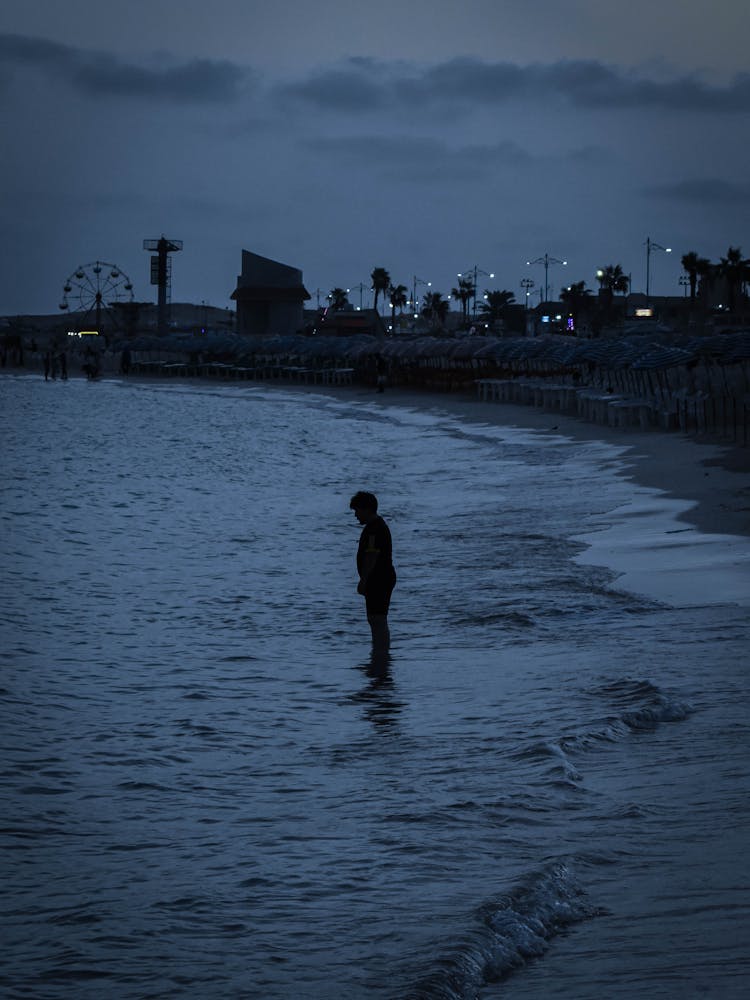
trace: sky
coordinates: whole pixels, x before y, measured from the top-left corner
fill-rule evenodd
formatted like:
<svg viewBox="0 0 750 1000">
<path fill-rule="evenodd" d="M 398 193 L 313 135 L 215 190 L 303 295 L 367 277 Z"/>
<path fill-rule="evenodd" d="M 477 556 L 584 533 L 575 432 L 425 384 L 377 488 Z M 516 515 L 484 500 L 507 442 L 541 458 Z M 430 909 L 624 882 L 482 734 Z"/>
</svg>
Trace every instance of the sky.
<svg viewBox="0 0 750 1000">
<path fill-rule="evenodd" d="M 172 259 L 172 300 L 230 307 L 244 248 L 301 269 L 314 306 L 335 286 L 350 288 L 352 303 L 369 305 L 372 268 L 385 266 L 395 284 L 450 293 L 459 273 L 477 271 L 478 289 L 508 289 L 522 302 L 521 279 L 533 279 L 532 304 L 545 285 L 545 254 L 550 297 L 575 280 L 597 289 L 596 269 L 619 263 L 638 292 L 645 289 L 648 238 L 652 294 L 682 294 L 680 257 L 691 250 L 716 261 L 733 245 L 750 255 L 750 7 L 746 0 L 630 0 L 626 5 L 605 0 L 382 0 L 377 4 L 345 0 L 212 0 L 134 0 L 116 5 L 88 0 L 5 0 L 0 7 L 0 204 L 4 242 L 0 284 L 0 315 L 56 312 L 69 274 L 97 259 L 117 265 L 130 277 L 138 301 L 156 301 L 143 240 L 164 235 L 184 242 Z"/>
</svg>

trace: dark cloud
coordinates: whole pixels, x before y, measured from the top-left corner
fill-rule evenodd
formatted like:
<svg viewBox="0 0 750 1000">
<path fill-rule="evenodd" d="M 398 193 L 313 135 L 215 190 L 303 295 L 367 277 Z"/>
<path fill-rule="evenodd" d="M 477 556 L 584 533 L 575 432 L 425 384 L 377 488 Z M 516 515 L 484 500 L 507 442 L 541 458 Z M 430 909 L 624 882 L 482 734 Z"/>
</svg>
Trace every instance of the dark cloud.
<svg viewBox="0 0 750 1000">
<path fill-rule="evenodd" d="M 43 70 L 55 80 L 63 80 L 80 92 L 92 97 L 109 96 L 155 99 L 176 102 L 223 102 L 236 100 L 240 96 L 242 85 L 251 76 L 246 70 L 226 61 L 193 60 L 184 64 L 155 68 L 147 68 L 124 62 L 110 56 L 44 40 L 0 33 L 0 55 L 6 66 L 13 65 Z"/>
<path fill-rule="evenodd" d="M 362 135 L 312 139 L 305 144 L 308 148 L 338 161 L 362 168 L 372 168 L 386 173 L 389 177 L 417 181 L 479 178 L 501 165 L 529 165 L 534 159 L 516 143 L 502 142 L 492 145 L 479 145 L 465 146 L 454 149 L 441 139 L 431 137 Z"/>
<path fill-rule="evenodd" d="M 374 170 L 390 178 L 421 183 L 427 181 L 475 180 L 496 175 L 499 169 L 526 170 L 554 161 L 559 164 L 565 161 L 600 164 L 607 159 L 607 153 L 598 147 L 589 146 L 543 155 L 532 154 L 514 141 L 503 140 L 493 143 L 466 144 L 452 147 L 444 139 L 424 136 L 367 134 L 354 136 L 318 137 L 306 141 L 305 148 L 339 164 L 363 170 Z"/>
<path fill-rule="evenodd" d="M 728 206 L 744 204 L 750 204 L 750 185 L 742 185 L 715 178 L 705 178 L 688 180 L 645 188 L 645 193 L 650 196 L 696 205 L 717 205 Z"/>
<path fill-rule="evenodd" d="M 277 93 L 282 99 L 288 99 L 335 111 L 355 112 L 360 111 L 373 111 L 386 107 L 389 102 L 389 97 L 381 82 L 371 78 L 360 66 L 314 73 L 307 81 L 286 84 L 278 88 Z"/>
<path fill-rule="evenodd" d="M 318 137 L 308 140 L 307 147 L 315 151 L 326 153 L 338 158 L 343 157 L 350 162 L 394 162 L 419 164 L 447 155 L 447 146 L 442 140 L 426 137 L 410 137 L 367 135 L 360 136 Z"/>
<path fill-rule="evenodd" d="M 82 90 L 91 94 L 109 94 L 131 97 L 155 97 L 178 102 L 215 102 L 234 101 L 239 95 L 239 88 L 243 75 L 241 71 L 230 63 L 195 60 L 180 66 L 156 70 L 146 69 L 130 65 L 102 60 L 82 66 L 72 75 L 72 83 Z"/>
<path fill-rule="evenodd" d="M 666 81 L 649 79 L 596 61 L 563 61 L 547 65 L 522 66 L 506 62 L 490 63 L 471 58 L 459 58 L 427 68 L 406 67 L 402 64 L 377 63 L 373 60 L 351 59 L 340 68 L 312 73 L 307 79 L 277 87 L 277 96 L 321 109 L 356 112 L 460 106 L 491 107 L 522 98 L 551 100 L 579 108 L 600 109 L 649 109 L 697 112 L 750 112 L 750 75 L 742 74 L 725 86 L 714 86 L 692 75 Z"/>
<path fill-rule="evenodd" d="M 593 60 L 564 61 L 548 64 L 522 65 L 463 57 L 428 66 L 355 57 L 337 66 L 318 69 L 301 79 L 268 85 L 268 93 L 287 108 L 291 105 L 341 114 L 462 111 L 466 109 L 492 108 L 523 99 L 587 109 L 620 110 L 629 109 L 696 112 L 750 112 L 750 74 L 741 74 L 722 87 L 690 75 L 660 81 Z M 44 70 L 54 80 L 62 80 L 88 96 L 110 95 L 181 102 L 224 102 L 238 99 L 255 74 L 235 62 L 200 59 L 154 67 L 124 61 L 107 54 L 20 35 L 0 34 L 0 53 L 6 74 L 15 65 Z"/>
</svg>

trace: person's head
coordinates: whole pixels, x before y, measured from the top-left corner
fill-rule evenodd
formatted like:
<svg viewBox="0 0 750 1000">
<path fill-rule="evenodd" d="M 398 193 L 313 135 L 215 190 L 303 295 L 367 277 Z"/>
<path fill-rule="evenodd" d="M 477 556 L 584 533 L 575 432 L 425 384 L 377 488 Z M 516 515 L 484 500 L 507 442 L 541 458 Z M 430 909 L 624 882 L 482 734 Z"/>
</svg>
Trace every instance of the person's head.
<svg viewBox="0 0 750 1000">
<path fill-rule="evenodd" d="M 366 491 L 359 491 L 351 498 L 349 506 L 354 512 L 357 519 L 360 523 L 365 523 L 377 515 L 378 501 L 375 495 Z"/>
</svg>

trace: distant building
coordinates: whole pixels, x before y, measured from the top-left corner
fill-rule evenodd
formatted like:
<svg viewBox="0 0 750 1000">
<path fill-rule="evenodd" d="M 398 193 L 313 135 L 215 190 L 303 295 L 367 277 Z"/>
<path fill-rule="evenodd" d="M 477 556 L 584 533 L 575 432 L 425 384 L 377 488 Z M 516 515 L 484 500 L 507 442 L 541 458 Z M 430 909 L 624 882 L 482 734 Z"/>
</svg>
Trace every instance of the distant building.
<svg viewBox="0 0 750 1000">
<path fill-rule="evenodd" d="M 252 335 L 282 335 L 295 334 L 303 329 L 304 302 L 311 298 L 303 284 L 302 271 L 243 249 L 242 254 L 242 273 L 238 276 L 236 288 L 231 297 L 237 303 L 237 333 Z"/>
<path fill-rule="evenodd" d="M 351 336 L 362 334 L 378 337 L 385 336 L 385 327 L 382 319 L 374 309 L 355 310 L 351 309 L 339 310 L 327 309 L 316 323 L 316 333 L 320 335 L 345 336 Z"/>
</svg>

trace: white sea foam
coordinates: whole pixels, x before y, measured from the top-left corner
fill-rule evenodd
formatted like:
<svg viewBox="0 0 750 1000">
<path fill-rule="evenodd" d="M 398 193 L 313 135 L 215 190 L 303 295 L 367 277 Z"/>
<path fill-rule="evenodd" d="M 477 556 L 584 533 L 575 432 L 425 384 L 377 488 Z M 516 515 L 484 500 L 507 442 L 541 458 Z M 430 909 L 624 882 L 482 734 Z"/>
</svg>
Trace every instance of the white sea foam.
<svg viewBox="0 0 750 1000">
<path fill-rule="evenodd" d="M 677 519 L 693 506 L 692 502 L 668 498 L 658 491 L 639 487 L 634 499 L 598 518 L 605 525 L 602 529 L 577 536 L 588 548 L 576 558 L 582 563 L 606 566 L 618 574 L 617 587 L 672 605 L 683 607 L 733 603 L 750 606 L 750 538 L 704 532 Z"/>
</svg>

